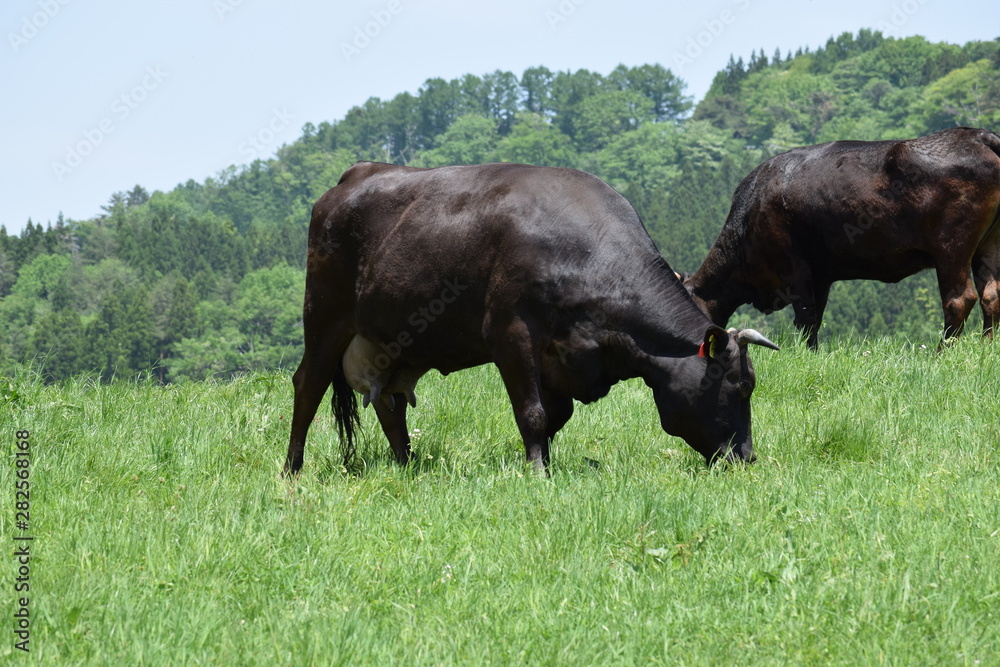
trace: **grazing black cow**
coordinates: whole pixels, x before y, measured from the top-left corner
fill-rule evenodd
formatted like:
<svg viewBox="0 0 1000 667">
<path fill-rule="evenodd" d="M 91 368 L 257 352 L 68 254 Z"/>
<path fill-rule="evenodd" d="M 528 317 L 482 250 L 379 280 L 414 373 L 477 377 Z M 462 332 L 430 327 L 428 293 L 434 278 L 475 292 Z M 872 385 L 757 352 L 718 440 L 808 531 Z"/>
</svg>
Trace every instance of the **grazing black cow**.
<svg viewBox="0 0 1000 667">
<path fill-rule="evenodd" d="M 571 417 L 574 399 L 587 403 L 605 396 L 619 380 L 641 376 L 652 389 L 663 429 L 684 439 L 707 459 L 752 460 L 750 397 L 756 381 L 747 351 L 748 342 L 777 348 L 754 330 L 727 331 L 710 323 L 655 248 L 630 204 L 597 177 L 579 171 L 508 164 L 419 169 L 376 163 L 357 163 L 315 204 L 310 228 L 304 314 L 305 355 L 294 377 L 294 412 L 285 470 L 292 473 L 301 469 L 306 433 L 325 392 L 332 382 L 334 413 L 349 456 L 358 419 L 355 389 L 372 405 L 398 462 L 406 463 L 411 455 L 405 417 L 418 379 L 431 368 L 445 374 L 489 362 L 496 363 L 510 398 L 529 462 L 547 468 L 550 441 Z"/>
<path fill-rule="evenodd" d="M 738 185 L 726 223 L 703 265 L 685 283 L 715 323 L 724 326 L 737 307 L 747 302 L 765 313 L 792 304 L 796 323 L 814 348 L 831 284 L 838 280 L 868 279 L 894 283 L 927 267 L 936 271 L 945 318 L 944 338 L 959 335 L 979 293 L 984 320 L 984 333 L 991 335 L 1000 315 L 1000 136 L 981 129 L 953 128 L 912 140 L 867 142 L 841 141 L 794 149 L 763 162 Z"/>
</svg>

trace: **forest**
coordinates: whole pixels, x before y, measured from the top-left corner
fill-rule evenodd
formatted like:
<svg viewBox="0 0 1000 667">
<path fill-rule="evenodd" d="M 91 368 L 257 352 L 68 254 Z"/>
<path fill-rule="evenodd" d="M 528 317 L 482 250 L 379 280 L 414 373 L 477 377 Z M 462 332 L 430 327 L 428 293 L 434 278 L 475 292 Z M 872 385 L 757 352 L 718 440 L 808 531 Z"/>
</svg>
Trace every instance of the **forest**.
<svg viewBox="0 0 1000 667">
<path fill-rule="evenodd" d="M 301 308 L 304 282 L 306 236 L 312 203 L 356 160 L 376 160 L 423 167 L 503 161 L 584 169 L 605 179 L 633 203 L 658 247 L 675 271 L 697 270 L 724 221 L 735 186 L 756 164 L 791 147 L 841 139 L 871 140 L 914 137 L 961 124 L 1000 130 L 1000 40 L 962 44 L 932 43 L 921 37 L 887 38 L 875 30 L 831 37 L 822 48 L 768 56 L 763 48 L 746 62 L 731 57 L 701 101 L 684 94 L 686 83 L 662 65 L 620 66 L 607 73 L 530 68 L 519 74 L 501 71 L 449 80 L 430 78 L 414 93 L 403 92 L 388 100 L 369 98 L 336 120 L 304 124 L 300 137 L 268 158 L 228 168 L 202 181 L 191 179 L 168 192 L 150 192 L 140 185 L 111 194 L 100 214 L 88 220 L 31 221 L 16 235 L 0 227 L 0 375 L 29 366 L 51 382 L 85 374 L 104 380 L 147 374 L 164 383 L 231 377 L 244 372 L 295 366 L 302 352 Z M 934 274 L 925 272 L 894 285 L 866 282 L 839 283 L 834 288 L 821 336 L 874 336 L 896 332 L 931 345 L 940 337 L 941 311 Z M 739 312 L 741 320 L 772 331 L 790 325 L 788 309 L 768 316 L 749 310 Z"/>
</svg>

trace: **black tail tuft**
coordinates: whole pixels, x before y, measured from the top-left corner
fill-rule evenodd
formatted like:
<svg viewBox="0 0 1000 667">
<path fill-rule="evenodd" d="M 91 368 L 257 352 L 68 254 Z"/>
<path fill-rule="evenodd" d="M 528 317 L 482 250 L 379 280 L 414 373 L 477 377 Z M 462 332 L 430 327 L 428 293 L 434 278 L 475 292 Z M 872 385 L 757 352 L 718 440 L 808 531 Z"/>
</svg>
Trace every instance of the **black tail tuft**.
<svg viewBox="0 0 1000 667">
<path fill-rule="evenodd" d="M 337 423 L 340 440 L 344 466 L 349 468 L 356 452 L 356 431 L 360 424 L 360 419 L 355 391 L 347 382 L 341 362 L 338 366 L 333 378 L 332 385 L 333 389 L 332 406 L 333 414 Z"/>
</svg>

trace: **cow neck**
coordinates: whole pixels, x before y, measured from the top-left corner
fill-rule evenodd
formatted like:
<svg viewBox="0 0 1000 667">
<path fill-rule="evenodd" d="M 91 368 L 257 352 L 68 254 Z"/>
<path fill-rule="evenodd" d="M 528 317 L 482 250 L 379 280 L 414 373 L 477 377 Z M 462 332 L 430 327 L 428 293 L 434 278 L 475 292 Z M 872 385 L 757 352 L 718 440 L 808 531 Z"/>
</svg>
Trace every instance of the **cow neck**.
<svg viewBox="0 0 1000 667">
<path fill-rule="evenodd" d="M 741 304 L 749 302 L 734 286 L 745 284 L 739 278 L 743 268 L 739 264 L 738 254 L 719 251 L 714 245 L 708 256 L 701 266 L 691 277 L 688 282 L 692 295 L 703 307 L 710 320 L 723 326 Z"/>
<path fill-rule="evenodd" d="M 652 275 L 647 274 L 643 279 L 633 284 L 634 295 L 628 304 L 618 312 L 622 326 L 617 328 L 616 335 L 628 342 L 625 347 L 654 356 L 683 356 L 695 353 L 711 323 L 702 310 L 698 307 L 685 288 L 675 277 L 673 272 L 662 258 L 658 256 L 661 268 Z"/>
</svg>

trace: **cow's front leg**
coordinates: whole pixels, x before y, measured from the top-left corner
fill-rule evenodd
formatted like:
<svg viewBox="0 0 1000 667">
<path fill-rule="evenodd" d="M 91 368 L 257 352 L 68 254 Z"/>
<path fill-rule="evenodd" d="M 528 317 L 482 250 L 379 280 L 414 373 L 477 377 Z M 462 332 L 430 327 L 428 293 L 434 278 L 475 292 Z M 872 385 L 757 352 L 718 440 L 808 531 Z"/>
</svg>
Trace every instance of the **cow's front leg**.
<svg viewBox="0 0 1000 667">
<path fill-rule="evenodd" d="M 800 331 L 807 342 L 808 347 L 815 350 L 818 346 L 818 331 L 822 323 L 822 318 L 827 302 L 830 288 L 830 284 L 817 285 L 809 283 L 793 288 L 792 297 L 792 302 L 794 314 L 794 324 Z"/>
<path fill-rule="evenodd" d="M 549 418 L 543 401 L 540 379 L 539 355 L 528 324 L 519 318 L 500 329 L 490 338 L 498 342 L 493 352 L 494 362 L 497 366 L 511 402 L 516 422 L 524 443 L 527 460 L 538 470 L 547 472 L 549 461 Z"/>
<path fill-rule="evenodd" d="M 524 443 L 527 461 L 538 471 L 548 473 L 548 466 L 550 461 L 549 446 L 547 432 L 547 422 L 545 412 L 540 402 L 516 399 L 512 395 L 511 399 L 515 415 L 515 419 Z"/>
<path fill-rule="evenodd" d="M 816 307 L 813 300 L 811 298 L 793 303 L 794 317 L 794 324 L 806 341 L 809 347 L 815 349 L 818 345 L 818 330 L 819 326 L 816 315 Z"/>
</svg>

